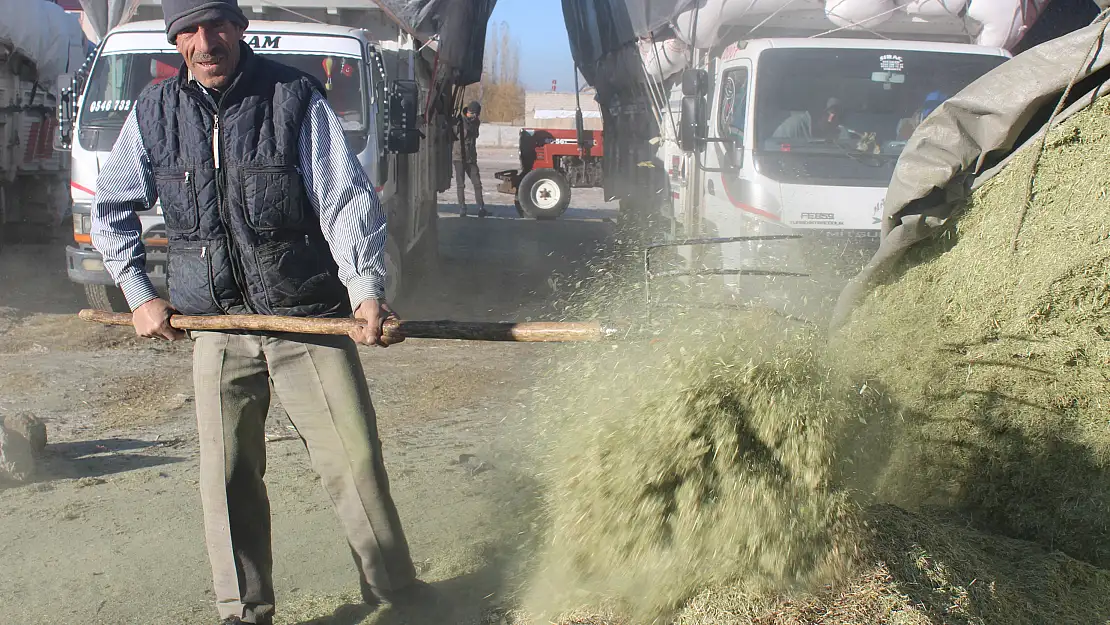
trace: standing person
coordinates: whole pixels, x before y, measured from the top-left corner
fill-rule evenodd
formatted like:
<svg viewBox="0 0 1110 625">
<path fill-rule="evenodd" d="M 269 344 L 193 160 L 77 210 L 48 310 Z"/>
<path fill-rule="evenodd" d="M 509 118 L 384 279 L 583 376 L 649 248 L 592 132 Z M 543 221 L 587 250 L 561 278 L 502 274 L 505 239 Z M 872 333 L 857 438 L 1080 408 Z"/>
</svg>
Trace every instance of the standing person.
<svg viewBox="0 0 1110 625">
<path fill-rule="evenodd" d="M 355 344 L 389 346 L 380 324 L 392 313 L 383 298 L 385 216 L 365 172 L 346 146 L 341 124 L 321 94 L 322 88 L 314 78 L 252 52 L 241 40 L 248 21 L 235 0 L 163 0 L 167 33 L 185 60 L 177 75 L 142 91 L 99 177 L 92 223 L 92 238 L 132 309 L 135 329 L 142 337 L 174 340 L 184 336 L 168 324 L 169 315 L 262 314 L 325 318 L 354 316 L 367 324 L 347 337 L 248 332 L 197 332 L 190 335 L 194 342 L 193 368 L 200 451 L 200 496 L 218 611 L 223 624 L 270 624 L 274 610 L 270 515 L 265 485 L 265 424 L 272 384 L 308 449 L 313 464 L 338 513 L 359 571 L 363 599 L 371 604 L 409 602 L 422 593 L 388 483 L 374 410 Z M 169 302 L 159 298 L 145 271 L 145 254 L 137 211 L 149 209 L 160 198 L 169 240 Z"/>
<path fill-rule="evenodd" d="M 476 142 L 479 134 L 481 106 L 479 102 L 473 101 L 463 109 L 462 115 L 456 121 L 454 139 L 455 143 L 453 151 L 454 168 L 461 216 L 467 216 L 467 209 L 465 201 L 465 176 L 469 176 L 475 192 L 475 198 L 479 208 L 478 217 L 486 217 L 489 213 L 485 210 L 482 186 L 477 161 L 477 153 Z"/>
</svg>

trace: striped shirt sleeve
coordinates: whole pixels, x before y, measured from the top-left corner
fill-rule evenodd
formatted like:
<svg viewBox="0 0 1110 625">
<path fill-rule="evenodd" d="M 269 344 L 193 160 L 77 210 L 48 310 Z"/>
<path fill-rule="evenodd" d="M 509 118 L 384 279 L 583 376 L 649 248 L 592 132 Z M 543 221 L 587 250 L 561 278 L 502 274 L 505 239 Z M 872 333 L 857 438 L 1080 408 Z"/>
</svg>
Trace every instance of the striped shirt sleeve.
<svg viewBox="0 0 1110 625">
<path fill-rule="evenodd" d="M 300 133 L 300 163 L 308 197 L 319 218 L 321 229 L 339 269 L 339 278 L 347 288 L 352 307 L 357 308 L 364 300 L 384 297 L 385 269 L 383 253 L 386 240 L 386 217 L 373 186 L 361 165 L 347 145 L 339 119 L 321 95 L 314 94 Z"/>
<path fill-rule="evenodd" d="M 137 212 L 150 209 L 157 199 L 150 160 L 143 143 L 134 109 L 128 116 L 120 134 L 98 177 L 91 215 L 91 236 L 93 245 L 102 255 L 105 268 L 120 287 L 131 309 L 135 309 L 158 296 L 146 272 L 145 247 L 141 238 L 142 227 Z"/>
</svg>

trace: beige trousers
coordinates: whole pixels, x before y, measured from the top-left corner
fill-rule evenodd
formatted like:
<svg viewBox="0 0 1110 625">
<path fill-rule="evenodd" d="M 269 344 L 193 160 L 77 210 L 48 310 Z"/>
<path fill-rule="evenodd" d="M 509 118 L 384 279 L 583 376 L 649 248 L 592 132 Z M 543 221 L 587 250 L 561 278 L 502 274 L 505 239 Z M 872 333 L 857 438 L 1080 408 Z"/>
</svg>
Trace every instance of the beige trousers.
<svg viewBox="0 0 1110 625">
<path fill-rule="evenodd" d="M 270 383 L 309 451 L 311 461 L 336 509 L 362 577 L 360 584 L 385 597 L 415 581 L 415 573 L 408 546 L 391 496 L 369 391 L 355 344 L 346 337 L 206 332 L 194 332 L 194 377 L 200 448 L 200 487 L 206 538 L 220 619 L 237 616 L 247 623 L 267 622 L 274 609 L 269 503 L 263 479 L 266 465 L 264 424 L 270 403 Z"/>
</svg>

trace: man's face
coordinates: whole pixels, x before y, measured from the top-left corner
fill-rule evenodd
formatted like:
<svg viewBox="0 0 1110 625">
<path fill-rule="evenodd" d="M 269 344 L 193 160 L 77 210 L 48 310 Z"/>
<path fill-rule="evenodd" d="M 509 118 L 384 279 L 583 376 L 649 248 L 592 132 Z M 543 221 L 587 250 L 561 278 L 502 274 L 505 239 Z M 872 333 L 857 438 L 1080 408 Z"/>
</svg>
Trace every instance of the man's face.
<svg viewBox="0 0 1110 625">
<path fill-rule="evenodd" d="M 839 128 L 841 119 L 838 107 L 830 107 L 824 111 L 823 115 L 819 119 L 813 130 L 816 136 L 822 138 L 831 138 L 839 134 Z"/>
<path fill-rule="evenodd" d="M 472 119 L 478 116 L 476 114 L 471 110 L 467 109 L 465 113 L 466 117 Z"/>
<path fill-rule="evenodd" d="M 177 35 L 175 43 L 177 49 L 182 55 L 194 78 L 206 88 L 223 89 L 229 85 L 233 77 L 241 56 L 238 43 L 244 32 L 240 26 L 228 20 L 220 19 L 205 22 L 182 31 Z"/>
</svg>

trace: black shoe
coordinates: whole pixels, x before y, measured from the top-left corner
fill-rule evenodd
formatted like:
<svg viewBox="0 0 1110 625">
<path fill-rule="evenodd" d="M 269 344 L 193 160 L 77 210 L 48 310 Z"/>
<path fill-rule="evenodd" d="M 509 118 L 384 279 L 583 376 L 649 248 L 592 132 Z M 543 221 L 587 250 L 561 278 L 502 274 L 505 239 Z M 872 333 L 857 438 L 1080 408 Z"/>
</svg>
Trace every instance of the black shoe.
<svg viewBox="0 0 1110 625">
<path fill-rule="evenodd" d="M 241 617 L 233 616 L 220 621 L 220 625 L 250 625 L 245 621 L 241 620 Z M 272 617 L 264 617 L 262 620 L 256 621 L 256 625 L 272 625 Z"/>
<path fill-rule="evenodd" d="M 466 217 L 467 215 L 467 209 L 465 205 L 463 205 L 460 209 L 459 213 L 460 217 Z"/>
<path fill-rule="evenodd" d="M 479 208 L 478 215 L 481 219 L 489 215 L 490 214 L 483 206 Z"/>
</svg>

